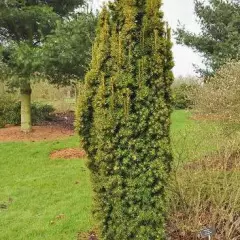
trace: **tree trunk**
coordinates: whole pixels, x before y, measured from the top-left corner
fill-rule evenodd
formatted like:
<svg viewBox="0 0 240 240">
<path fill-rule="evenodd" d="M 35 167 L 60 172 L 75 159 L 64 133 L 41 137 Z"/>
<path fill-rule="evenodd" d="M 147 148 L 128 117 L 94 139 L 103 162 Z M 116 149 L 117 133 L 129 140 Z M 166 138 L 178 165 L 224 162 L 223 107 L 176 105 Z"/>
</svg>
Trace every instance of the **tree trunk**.
<svg viewBox="0 0 240 240">
<path fill-rule="evenodd" d="M 32 92 L 31 88 L 30 83 L 25 83 L 21 88 L 21 131 L 26 133 L 31 132 L 32 128 L 31 108 L 31 92 Z"/>
</svg>

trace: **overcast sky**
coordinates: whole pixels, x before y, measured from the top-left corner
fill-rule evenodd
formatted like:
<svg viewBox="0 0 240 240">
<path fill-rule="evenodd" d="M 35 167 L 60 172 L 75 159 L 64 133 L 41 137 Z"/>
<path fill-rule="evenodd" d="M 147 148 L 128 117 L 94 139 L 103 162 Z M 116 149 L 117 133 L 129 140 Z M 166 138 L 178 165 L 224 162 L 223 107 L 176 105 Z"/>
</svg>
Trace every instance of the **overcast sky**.
<svg viewBox="0 0 240 240">
<path fill-rule="evenodd" d="M 195 21 L 193 0 L 163 0 L 164 4 L 163 8 L 165 15 L 165 17 L 169 23 L 172 29 L 176 29 L 179 19 L 181 23 L 186 24 L 186 28 L 190 30 L 195 32 L 199 31 L 199 27 Z M 193 64 L 201 65 L 201 58 L 190 49 L 185 47 L 174 44 L 173 50 L 175 59 L 175 65 L 174 72 L 176 76 L 183 75 L 183 76 L 190 75 L 195 75 L 194 70 Z M 93 0 L 94 4 L 94 7 L 99 8 L 104 2 L 108 0 Z"/>
</svg>

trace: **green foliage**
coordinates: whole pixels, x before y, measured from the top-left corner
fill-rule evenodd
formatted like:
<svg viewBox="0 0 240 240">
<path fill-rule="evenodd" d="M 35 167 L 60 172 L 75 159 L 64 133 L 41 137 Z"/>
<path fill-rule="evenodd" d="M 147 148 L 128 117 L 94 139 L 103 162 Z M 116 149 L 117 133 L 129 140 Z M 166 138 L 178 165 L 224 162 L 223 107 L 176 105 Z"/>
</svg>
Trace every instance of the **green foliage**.
<svg viewBox="0 0 240 240">
<path fill-rule="evenodd" d="M 73 11 L 76 8 L 83 5 L 86 2 L 82 0 L 67 0 L 69 1 L 63 0 L 54 1 L 38 0 L 20 0 L 22 1 L 16 0 L 6 0 L 0 2 L 0 7 L 3 8 L 21 8 L 31 6 L 45 6 L 45 5 L 49 6 L 54 9 L 54 11 L 61 15 L 63 15 L 68 14 L 68 13 Z"/>
<path fill-rule="evenodd" d="M 3 52 L 3 61 L 5 65 L 4 71 L 6 78 L 5 80 L 10 88 L 12 87 L 16 88 L 20 88 L 28 84 L 26 83 L 30 81 L 30 78 L 34 78 L 33 72 L 37 70 L 37 68 L 38 68 L 36 60 L 37 58 L 36 53 L 37 55 L 37 49 L 26 43 L 22 42 L 17 44 L 12 44 L 6 47 L 5 48 Z"/>
<path fill-rule="evenodd" d="M 14 104 L 15 100 L 13 96 L 9 94 L 3 93 L 0 96 L 0 128 L 4 127 L 7 122 L 6 117 L 6 115 Z"/>
<path fill-rule="evenodd" d="M 185 83 L 183 83 L 179 85 L 173 87 L 173 105 L 175 109 L 184 109 L 191 108 L 192 104 L 193 104 L 191 100 L 189 95 L 192 90 L 194 87 L 195 86 Z"/>
<path fill-rule="evenodd" d="M 60 16 L 64 16 L 68 14 L 73 11 L 76 7 L 81 6 L 86 2 L 82 0 L 73 0 L 47 1 L 43 1 L 31 0 L 33 1 L 23 0 L 20 1 L 16 0 L 8 0 L 6 1 L 1 1 L 0 4 L 0 39 L 7 41 L 11 40 L 19 42 L 22 41 L 26 41 L 31 44 L 36 45 L 41 41 L 43 37 L 50 33 L 53 28 L 55 28 L 57 18 L 60 19 Z"/>
<path fill-rule="evenodd" d="M 1 53 L 1 57 L 6 69 L 9 82 L 14 86 L 21 87 L 29 84 L 29 79 L 39 68 L 41 64 L 39 61 L 39 50 L 45 39 L 56 27 L 58 21 L 63 21 L 63 16 L 67 15 L 77 7 L 82 5 L 86 2 L 82 0 L 73 0 L 69 1 L 63 0 L 46 3 L 46 1 L 16 1 L 5 1 L 0 3 L 0 25 Z"/>
<path fill-rule="evenodd" d="M 96 20 L 96 16 L 92 13 L 79 13 L 79 14 L 63 22 L 59 22 L 54 33 L 48 36 L 39 54 L 42 68 L 40 72 L 44 72 L 46 76 L 49 76 L 49 81 L 56 84 L 61 85 L 67 85 L 71 80 L 75 79 L 79 80 L 84 78 L 86 72 L 89 65 L 91 54 L 92 42 L 95 37 Z"/>
<path fill-rule="evenodd" d="M 100 224 L 103 239 L 163 239 L 165 235 L 164 231 L 165 207 L 165 189 L 168 179 L 171 161 L 171 152 L 169 134 L 171 106 L 171 85 L 173 80 L 172 67 L 173 67 L 170 36 L 170 29 L 164 25 L 163 14 L 160 10 L 161 1 L 157 0 L 134 1 L 120 0 L 110 4 L 109 9 L 105 7 L 100 15 L 99 20 L 96 40 L 93 49 L 93 57 L 90 70 L 87 74 L 77 110 L 77 126 L 81 136 L 83 145 L 89 156 L 89 167 L 91 171 L 95 196 L 95 212 Z"/>
<path fill-rule="evenodd" d="M 41 66 L 44 66 L 44 60 L 42 63 L 39 56 L 41 48 L 47 35 L 49 35 L 57 27 L 57 22 L 66 20 L 75 8 L 82 6 L 86 2 L 83 0 L 71 0 L 49 1 L 23 0 L 21 1 L 15 0 L 0 1 L 0 50 L 1 56 L 0 73 L 4 73 L 9 86 L 13 88 L 21 88 L 22 100 L 25 99 L 22 103 L 22 119 L 28 120 L 22 125 L 22 131 L 31 131 L 30 101 L 31 89 L 31 80 L 35 79 L 36 74 L 39 70 Z M 69 83 L 68 79 L 65 84 Z"/>
<path fill-rule="evenodd" d="M 30 44 L 36 45 L 45 35 L 49 34 L 55 26 L 56 20 L 60 18 L 52 10 L 52 9 L 47 6 L 39 5 L 41 6 L 25 6 L 19 8 L 15 6 L 1 8 L 0 13 L 0 24 L 1 28 L 0 33 L 0 37 L 7 42 L 10 40 L 19 42 L 22 41 L 26 41 Z"/>
<path fill-rule="evenodd" d="M 207 75 L 213 73 L 222 65 L 228 61 L 234 59 L 236 60 L 239 59 L 240 53 L 240 5 L 239 1 L 234 1 L 210 0 L 207 6 L 203 1 L 195 0 L 195 14 L 201 27 L 201 33 L 197 34 L 187 31 L 184 26 L 179 26 L 176 32 L 177 38 L 178 43 L 185 45 L 191 48 L 199 53 L 204 57 L 205 61 L 206 69 L 201 69 L 202 74 Z"/>
<path fill-rule="evenodd" d="M 9 124 L 20 125 L 21 121 L 21 104 L 22 103 L 7 99 L 6 101 L 2 101 L 0 107 L 0 112 L 2 115 L 1 119 L 2 121 L 2 128 L 5 124 Z M 32 103 L 31 107 L 32 121 L 33 125 L 39 124 L 43 122 L 44 121 L 51 120 L 54 109 L 51 105 L 45 104 L 36 103 Z"/>
</svg>

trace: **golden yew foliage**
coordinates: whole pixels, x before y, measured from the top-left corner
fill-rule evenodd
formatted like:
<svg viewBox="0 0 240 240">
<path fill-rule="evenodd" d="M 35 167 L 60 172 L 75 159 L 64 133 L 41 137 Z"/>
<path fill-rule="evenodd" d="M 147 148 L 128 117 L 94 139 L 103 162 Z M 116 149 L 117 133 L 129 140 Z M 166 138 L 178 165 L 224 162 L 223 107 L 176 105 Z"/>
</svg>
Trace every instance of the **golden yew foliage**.
<svg viewBox="0 0 240 240">
<path fill-rule="evenodd" d="M 172 159 L 169 134 L 171 106 L 171 93 L 170 89 L 173 79 L 172 69 L 173 65 L 171 48 L 170 31 L 163 21 L 163 14 L 160 10 L 161 0 L 117 0 L 104 8 L 99 18 L 98 32 L 93 49 L 93 56 L 91 68 L 86 77 L 84 87 L 80 96 L 77 112 L 77 120 L 76 125 L 79 131 L 83 146 L 89 156 L 89 167 L 91 171 L 95 198 L 94 211 L 99 221 L 103 239 L 163 239 L 165 235 L 164 231 L 165 209 L 165 187 L 167 183 Z"/>
</svg>

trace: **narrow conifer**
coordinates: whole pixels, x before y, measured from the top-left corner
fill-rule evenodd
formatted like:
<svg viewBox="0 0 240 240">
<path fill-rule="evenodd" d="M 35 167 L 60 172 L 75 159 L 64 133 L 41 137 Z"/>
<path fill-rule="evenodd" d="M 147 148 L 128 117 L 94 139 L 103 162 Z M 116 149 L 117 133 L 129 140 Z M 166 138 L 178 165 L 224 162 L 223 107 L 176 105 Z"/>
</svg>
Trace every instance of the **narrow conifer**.
<svg viewBox="0 0 240 240">
<path fill-rule="evenodd" d="M 151 240 L 164 239 L 165 201 L 165 188 L 168 179 L 172 157 L 171 153 L 169 133 L 171 108 L 171 92 L 170 88 L 173 80 L 172 68 L 173 66 L 170 31 L 163 20 L 163 14 L 160 10 L 161 6 L 161 0 L 117 0 L 104 8 L 99 18 L 98 33 L 93 50 L 93 56 L 91 68 L 86 77 L 84 91 L 80 97 L 77 115 L 77 123 L 83 145 L 89 156 L 89 167 L 91 171 L 95 196 L 95 212 L 99 220 L 103 239 L 109 240 L 146 239 Z"/>
</svg>

